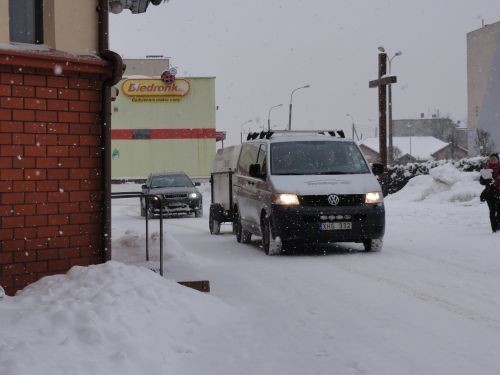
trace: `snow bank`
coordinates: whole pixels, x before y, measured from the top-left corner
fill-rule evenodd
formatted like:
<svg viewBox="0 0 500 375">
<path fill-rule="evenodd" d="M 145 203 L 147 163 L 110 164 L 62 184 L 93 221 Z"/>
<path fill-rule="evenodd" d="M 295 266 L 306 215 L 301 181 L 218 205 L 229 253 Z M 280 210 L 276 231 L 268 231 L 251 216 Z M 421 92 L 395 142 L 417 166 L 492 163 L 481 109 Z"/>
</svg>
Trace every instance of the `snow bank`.
<svg viewBox="0 0 500 375">
<path fill-rule="evenodd" d="M 0 374 L 18 375 L 35 374 L 87 375 L 92 374 L 118 374 L 122 375 L 182 373 L 182 369 L 177 368 L 177 359 L 184 358 L 204 344 L 204 333 L 211 331 L 207 336 L 214 337 L 217 326 L 231 315 L 229 307 L 210 295 L 206 295 L 165 279 L 146 269 L 112 261 L 102 265 L 86 267 L 74 267 L 65 275 L 46 277 L 24 289 L 14 297 L 3 297 L 0 301 L 0 326 L 2 330 L 0 337 Z"/>
<path fill-rule="evenodd" d="M 119 248 L 121 252 L 129 252 L 145 255 L 145 250 L 146 238 L 144 233 L 140 233 L 132 229 L 127 229 L 124 234 L 119 236 L 116 240 L 113 240 L 113 248 Z M 168 233 L 164 233 L 164 259 L 167 260 L 175 258 L 181 258 L 186 257 L 187 254 L 185 250 L 172 235 Z M 154 231 L 149 234 L 149 242 L 148 242 L 151 252 L 152 258 L 157 258 L 157 255 L 160 244 L 160 238 L 159 231 Z"/>
<path fill-rule="evenodd" d="M 449 163 L 431 169 L 428 175 L 421 175 L 412 178 L 404 188 L 400 191 L 387 197 L 388 200 L 399 201 L 431 201 L 436 203 L 455 202 L 468 202 L 479 197 L 482 187 L 479 183 L 479 172 L 461 172 L 456 167 Z"/>
</svg>

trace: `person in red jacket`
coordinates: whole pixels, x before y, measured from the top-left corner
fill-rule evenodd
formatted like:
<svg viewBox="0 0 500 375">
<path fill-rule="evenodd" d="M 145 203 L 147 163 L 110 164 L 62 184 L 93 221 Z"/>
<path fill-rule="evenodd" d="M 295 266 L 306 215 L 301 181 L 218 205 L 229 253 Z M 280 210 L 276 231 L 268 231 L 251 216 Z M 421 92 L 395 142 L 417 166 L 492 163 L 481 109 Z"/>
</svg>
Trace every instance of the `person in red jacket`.
<svg viewBox="0 0 500 375">
<path fill-rule="evenodd" d="M 485 167 L 481 172 L 480 183 L 486 186 L 481 194 L 480 199 L 482 201 L 486 201 L 488 205 L 490 221 L 493 233 L 500 229 L 500 163 L 498 154 L 495 153 L 490 155 Z"/>
</svg>

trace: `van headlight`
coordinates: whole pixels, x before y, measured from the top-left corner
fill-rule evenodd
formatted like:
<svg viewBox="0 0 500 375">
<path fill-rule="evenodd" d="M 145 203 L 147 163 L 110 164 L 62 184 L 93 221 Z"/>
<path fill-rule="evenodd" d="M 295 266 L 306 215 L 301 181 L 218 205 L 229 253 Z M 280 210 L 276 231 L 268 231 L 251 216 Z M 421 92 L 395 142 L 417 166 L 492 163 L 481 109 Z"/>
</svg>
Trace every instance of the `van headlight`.
<svg viewBox="0 0 500 375">
<path fill-rule="evenodd" d="M 380 192 L 367 192 L 365 196 L 365 203 L 368 204 L 374 204 L 381 203 L 383 200 L 383 194 Z"/>
<path fill-rule="evenodd" d="M 272 202 L 276 204 L 287 205 L 300 205 L 299 200 L 297 195 L 295 194 L 273 194 L 272 197 Z"/>
<path fill-rule="evenodd" d="M 188 195 L 190 196 L 188 197 L 193 199 L 198 197 L 198 193 L 191 193 Z"/>
</svg>

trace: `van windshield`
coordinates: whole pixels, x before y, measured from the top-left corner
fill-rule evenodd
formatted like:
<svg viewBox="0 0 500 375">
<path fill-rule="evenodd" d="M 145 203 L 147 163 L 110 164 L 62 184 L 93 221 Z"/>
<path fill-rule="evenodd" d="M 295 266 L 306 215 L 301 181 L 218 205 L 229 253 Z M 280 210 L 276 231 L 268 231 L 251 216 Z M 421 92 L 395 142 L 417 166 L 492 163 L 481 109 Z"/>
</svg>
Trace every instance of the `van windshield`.
<svg viewBox="0 0 500 375">
<path fill-rule="evenodd" d="M 271 171 L 271 175 L 318 175 L 341 174 L 359 174 L 370 173 L 368 166 L 359 149 L 354 143 L 346 142 L 320 141 L 296 141 L 294 142 L 282 142 L 272 143 L 270 149 Z"/>
</svg>

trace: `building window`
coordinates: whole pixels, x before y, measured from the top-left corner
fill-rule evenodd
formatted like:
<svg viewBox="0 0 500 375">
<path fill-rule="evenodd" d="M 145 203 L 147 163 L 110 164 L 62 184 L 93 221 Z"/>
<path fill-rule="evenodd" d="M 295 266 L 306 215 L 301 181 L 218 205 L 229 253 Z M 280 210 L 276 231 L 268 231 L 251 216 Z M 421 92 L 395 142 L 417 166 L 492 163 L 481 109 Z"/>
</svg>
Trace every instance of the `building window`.
<svg viewBox="0 0 500 375">
<path fill-rule="evenodd" d="M 35 44 L 43 44 L 43 0 L 9 0 L 9 21 L 10 41 L 13 42 Z"/>
</svg>

